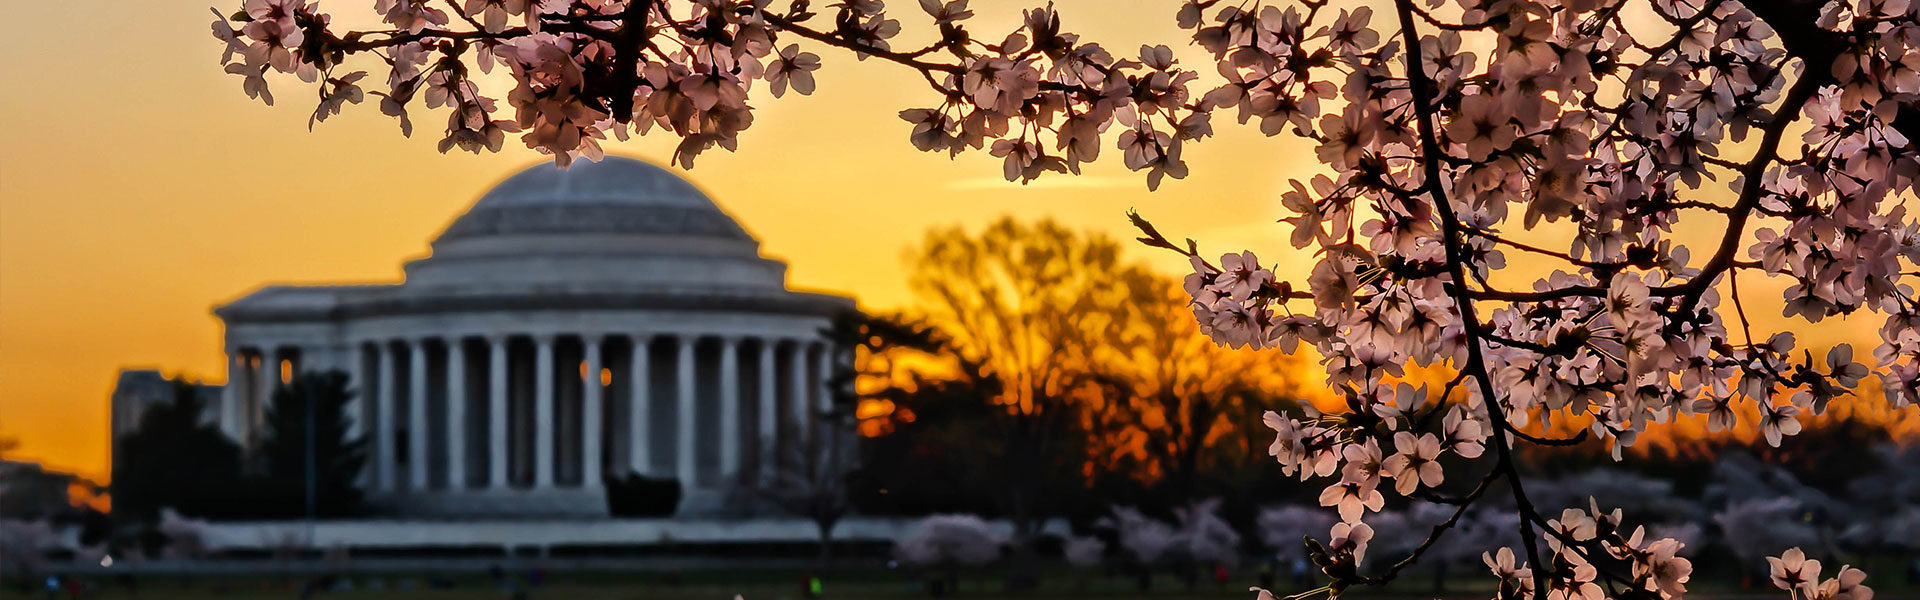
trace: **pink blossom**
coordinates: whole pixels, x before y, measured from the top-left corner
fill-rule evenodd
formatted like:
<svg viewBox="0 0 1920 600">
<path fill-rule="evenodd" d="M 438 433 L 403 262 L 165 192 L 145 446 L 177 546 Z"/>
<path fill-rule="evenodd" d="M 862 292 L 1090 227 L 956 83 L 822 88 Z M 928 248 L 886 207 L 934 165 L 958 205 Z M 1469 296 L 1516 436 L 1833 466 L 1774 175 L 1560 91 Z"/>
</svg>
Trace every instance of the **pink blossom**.
<svg viewBox="0 0 1920 600">
<path fill-rule="evenodd" d="M 1358 481 L 1343 481 L 1323 489 L 1319 497 L 1320 506 L 1337 507 L 1343 522 L 1354 523 L 1359 521 L 1364 511 L 1379 511 L 1384 505 L 1384 498 L 1370 482 Z"/>
<path fill-rule="evenodd" d="M 820 58 L 812 53 L 800 51 L 797 45 L 789 45 L 780 51 L 778 58 L 768 67 L 766 75 L 767 80 L 775 97 L 782 96 L 789 83 L 795 91 L 805 95 L 811 94 L 815 88 L 812 72 L 820 68 Z"/>
<path fill-rule="evenodd" d="M 1811 592 L 1818 585 L 1821 566 L 1819 561 L 1806 558 L 1800 548 L 1787 549 L 1780 557 L 1766 557 L 1770 567 L 1770 580 L 1777 587 L 1783 590 L 1798 590 L 1804 593 Z"/>
</svg>

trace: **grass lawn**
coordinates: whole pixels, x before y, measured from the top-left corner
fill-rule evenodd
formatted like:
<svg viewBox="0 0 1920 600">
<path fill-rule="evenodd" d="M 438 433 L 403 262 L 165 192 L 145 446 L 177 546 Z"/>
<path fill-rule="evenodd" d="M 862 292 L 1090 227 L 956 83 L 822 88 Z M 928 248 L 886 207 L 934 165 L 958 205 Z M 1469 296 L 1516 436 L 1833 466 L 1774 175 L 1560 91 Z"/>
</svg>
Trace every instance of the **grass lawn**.
<svg viewBox="0 0 1920 600">
<path fill-rule="evenodd" d="M 804 573 L 775 571 L 695 572 L 679 578 L 664 574 L 566 573 L 554 575 L 541 586 L 523 586 L 529 599 L 606 600 L 676 600 L 708 599 L 729 600 L 737 594 L 749 600 L 804 600 Z M 945 598 L 992 599 L 1008 598 L 1118 600 L 1133 598 L 1221 598 L 1252 600 L 1247 588 L 1257 582 L 1248 576 L 1235 576 L 1223 584 L 1207 580 L 1192 588 L 1166 573 L 1154 577 L 1151 591 L 1140 591 L 1134 578 L 1091 575 L 1083 579 L 1068 572 L 1044 573 L 1039 588 L 1012 594 L 1004 590 L 1004 576 L 996 572 L 966 574 L 960 580 L 957 593 L 948 592 Z M 110 579 L 93 578 L 82 598 L 97 599 L 183 600 L 208 598 L 234 600 L 280 600 L 301 597 L 301 580 L 270 577 L 195 577 L 152 576 L 139 579 L 136 591 Z M 351 588 L 322 593 L 317 598 L 385 600 L 443 600 L 514 597 L 511 589 L 483 575 L 464 574 L 455 576 L 401 575 L 353 577 Z M 869 571 L 825 575 L 822 579 L 822 598 L 931 598 L 926 582 L 897 572 Z M 16 579 L 9 579 L 0 591 L 0 598 L 20 597 Z M 25 597 L 46 597 L 39 587 Z M 1466 592 L 1462 597 L 1481 597 L 1481 592 Z"/>
<path fill-rule="evenodd" d="M 804 572 L 782 570 L 691 571 L 683 576 L 655 573 L 574 572 L 553 574 L 540 586 L 524 586 L 525 573 L 517 574 L 526 598 L 580 600 L 729 600 L 738 594 L 748 600 L 805 600 Z M 1011 594 L 1004 589 L 1004 573 L 995 569 L 963 574 L 957 593 L 947 592 L 946 598 L 993 600 L 1008 599 L 1114 600 L 1188 598 L 1252 599 L 1246 588 L 1256 583 L 1251 572 L 1240 572 L 1223 584 L 1206 580 L 1191 589 L 1170 574 L 1155 575 L 1151 590 L 1141 591 L 1132 577 L 1092 574 L 1084 577 L 1062 569 L 1043 573 L 1040 588 Z M 186 600 L 190 599 L 277 600 L 301 598 L 301 579 L 270 576 L 194 577 L 150 576 L 138 580 L 136 590 L 108 578 L 88 578 L 90 589 L 79 597 L 106 600 Z M 515 598 L 512 588 L 482 574 L 465 573 L 456 575 L 404 574 L 350 576 L 350 586 L 312 596 L 318 598 L 385 600 L 443 600 Z M 905 573 L 880 570 L 833 572 L 822 577 L 822 598 L 931 598 L 926 583 Z M 1415 574 L 1385 589 L 1352 589 L 1346 598 L 1434 598 L 1431 577 Z M 1789 600 L 1771 588 L 1743 590 L 1726 582 L 1710 580 L 1694 582 L 1691 598 Z M 1877 589 L 1876 600 L 1907 600 L 1920 598 L 1898 575 L 1867 581 Z M 1486 579 L 1466 574 L 1449 586 L 1447 598 L 1485 599 L 1491 590 Z M 0 589 L 0 598 L 66 598 L 65 592 L 50 597 L 38 584 L 21 596 L 17 578 L 8 578 Z M 1300 592 L 1284 578 L 1274 586 L 1279 593 Z"/>
</svg>

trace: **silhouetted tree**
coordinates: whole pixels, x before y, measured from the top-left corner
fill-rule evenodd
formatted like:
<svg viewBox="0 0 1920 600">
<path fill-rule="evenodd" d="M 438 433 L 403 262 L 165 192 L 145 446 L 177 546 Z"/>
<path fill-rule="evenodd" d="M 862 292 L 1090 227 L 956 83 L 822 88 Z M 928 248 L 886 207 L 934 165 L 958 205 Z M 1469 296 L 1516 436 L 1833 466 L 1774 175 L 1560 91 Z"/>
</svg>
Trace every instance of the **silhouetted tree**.
<svg viewBox="0 0 1920 600">
<path fill-rule="evenodd" d="M 1210 343 L 1194 319 L 1192 300 L 1177 281 L 1121 257 L 1119 240 L 1101 233 L 1071 230 L 1051 221 L 1026 223 L 1001 218 L 974 235 L 959 229 L 934 230 L 906 260 L 925 320 L 940 329 L 942 350 L 970 361 L 978 369 L 958 369 L 948 386 L 931 390 L 946 395 L 966 386 L 960 379 L 991 377 L 999 391 L 985 398 L 995 409 L 981 412 L 993 430 L 985 439 L 1006 451 L 1008 513 L 1026 525 L 1076 499 L 1075 494 L 1036 493 L 1031 486 L 1076 479 L 1100 489 L 1098 506 L 1072 506 L 1073 515 L 1102 516 L 1107 502 L 1133 502 L 1163 516 L 1204 496 L 1223 498 L 1234 521 L 1252 524 L 1256 505 L 1238 498 L 1253 478 L 1242 476 L 1203 487 L 1203 471 L 1240 475 L 1272 461 L 1249 462 L 1249 452 L 1263 458 L 1272 434 L 1256 426 L 1261 412 L 1293 403 L 1282 399 L 1293 392 L 1296 360 L 1279 348 L 1258 352 L 1236 352 Z M 1063 473 L 1042 461 L 1014 457 L 1070 457 L 1071 469 Z"/>
<path fill-rule="evenodd" d="M 345 516 L 357 511 L 362 495 L 356 483 L 365 461 L 365 438 L 350 437 L 352 418 L 345 410 L 354 393 L 350 388 L 347 375 L 339 371 L 300 374 L 287 384 L 277 387 L 265 412 L 266 431 L 261 446 L 261 459 L 265 468 L 266 489 L 275 493 L 274 511 L 282 516 L 304 515 L 309 450 L 312 454 L 315 512 L 316 516 Z M 306 439 L 310 432 L 314 438 L 310 448 Z"/>
<path fill-rule="evenodd" d="M 894 417 L 910 415 L 929 391 L 948 389 L 949 380 L 971 380 L 961 373 L 978 374 L 978 368 L 953 352 L 947 339 L 931 327 L 895 318 L 850 312 L 840 315 L 821 333 L 838 347 L 850 350 L 836 359 L 828 379 L 829 405 L 813 415 L 824 435 L 813 437 L 805 447 L 790 448 L 776 457 L 775 477 L 755 491 L 795 514 L 812 519 L 820 530 L 821 556 L 826 558 L 834 525 L 857 505 L 881 513 L 925 513 L 929 508 L 921 502 L 928 498 L 958 499 L 958 505 L 973 508 L 994 506 L 993 496 L 977 493 L 961 495 L 936 478 L 924 478 L 926 463 L 908 457 L 922 457 L 918 449 L 953 449 L 912 428 L 912 419 L 897 421 Z M 983 467 L 980 453 L 935 452 L 962 459 L 953 468 L 936 470 L 952 474 L 960 470 L 981 476 L 994 471 Z M 942 406 L 984 406 L 992 394 L 968 393 L 961 397 L 943 396 Z M 876 406 L 882 409 L 863 416 L 862 406 Z M 982 439 L 971 447 L 988 447 L 992 440 Z M 930 367 L 941 375 L 929 379 L 924 372 Z M 889 496 L 890 489 L 905 492 L 899 497 Z M 857 431 L 878 437 L 854 436 Z M 972 486 L 986 480 L 972 478 Z"/>
<path fill-rule="evenodd" d="M 1030 565 L 1031 540 L 1043 518 L 1060 512 L 1071 497 L 1047 493 L 1048 487 L 1085 478 L 1085 408 L 1102 393 L 1092 368 L 1113 341 L 1111 332 L 1125 319 L 1139 292 L 1129 282 L 1152 281 L 1145 266 L 1121 260 L 1119 243 L 1108 237 L 1075 232 L 1049 220 L 1028 224 L 1003 217 L 974 236 L 958 228 L 931 231 L 922 246 L 908 253 L 909 280 L 929 321 L 950 336 L 953 350 L 981 367 L 973 376 L 992 376 L 1000 392 L 989 400 L 995 409 L 986 411 L 993 434 L 1007 511 L 1014 524 L 1015 565 Z M 1015 572 L 1014 585 L 1027 584 L 1031 573 Z"/>
<path fill-rule="evenodd" d="M 199 393 L 192 383 L 175 380 L 170 401 L 153 405 L 146 409 L 136 429 L 119 438 L 120 458 L 112 467 L 111 491 L 115 516 L 151 521 L 163 507 L 172 507 L 185 514 L 203 516 L 226 513 L 237 504 L 231 497 L 241 491 L 240 480 L 241 453 L 239 448 L 213 424 L 202 421 L 203 410 Z"/>
<path fill-rule="evenodd" d="M 1139 269 L 1130 269 L 1118 274 L 1114 285 L 1131 292 L 1130 301 L 1120 307 L 1105 343 L 1096 346 L 1091 369 L 1106 384 L 1090 415 L 1095 456 L 1128 457 L 1136 466 L 1126 473 L 1159 490 L 1158 503 L 1173 509 L 1216 494 L 1200 488 L 1203 470 L 1224 471 L 1239 464 L 1248 446 L 1238 438 L 1251 436 L 1258 444 L 1256 456 L 1264 457 L 1272 433 L 1251 426 L 1263 411 L 1294 403 L 1280 399 L 1294 388 L 1295 360 L 1281 350 L 1235 351 L 1210 343 L 1193 317 L 1191 299 L 1173 279 Z M 1249 478 L 1235 477 L 1232 484 L 1243 488 Z M 1215 447 L 1229 452 L 1208 452 Z"/>
<path fill-rule="evenodd" d="M 862 377 L 878 378 L 863 395 L 863 401 L 877 405 L 876 415 L 860 423 L 873 437 L 862 439 L 862 463 L 855 475 L 854 501 L 863 511 L 888 514 L 974 513 L 992 517 L 1006 514 L 1000 455 L 988 450 L 1000 447 L 993 421 L 999 383 L 984 368 L 952 352 L 942 334 L 923 324 L 891 322 L 874 326 L 861 347 Z"/>
</svg>

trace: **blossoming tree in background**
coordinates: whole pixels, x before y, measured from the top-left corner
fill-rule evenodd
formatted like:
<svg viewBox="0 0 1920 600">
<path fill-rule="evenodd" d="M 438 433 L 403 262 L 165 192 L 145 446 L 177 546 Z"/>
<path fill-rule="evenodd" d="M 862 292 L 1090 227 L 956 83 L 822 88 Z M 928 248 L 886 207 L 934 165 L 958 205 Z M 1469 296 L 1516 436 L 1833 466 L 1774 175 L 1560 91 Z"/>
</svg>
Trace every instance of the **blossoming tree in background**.
<svg viewBox="0 0 1920 600">
<path fill-rule="evenodd" d="M 957 591 L 960 567 L 985 565 L 999 558 L 1008 536 L 994 528 L 979 516 L 970 514 L 942 514 L 925 517 L 907 536 L 895 541 L 894 554 L 897 559 L 908 564 L 943 572 L 934 574 L 945 588 Z"/>
<path fill-rule="evenodd" d="M 1194 567 L 1237 564 L 1239 557 L 1240 536 L 1219 514 L 1221 502 L 1217 499 L 1204 499 L 1173 509 L 1174 520 L 1170 523 L 1147 515 L 1131 506 L 1113 506 L 1110 515 L 1099 520 L 1095 527 L 1114 531 L 1120 544 L 1137 564 L 1143 566 L 1166 564 Z"/>
<path fill-rule="evenodd" d="M 171 508 L 162 508 L 157 529 L 166 541 L 165 555 L 172 558 L 184 560 L 194 560 L 204 557 L 210 549 L 210 532 L 207 520 L 188 517 Z"/>
<path fill-rule="evenodd" d="M 445 114 L 442 149 L 499 150 L 507 132 L 561 162 L 600 155 L 600 140 L 664 131 L 683 140 L 674 158 L 683 165 L 710 147 L 734 148 L 754 121 L 746 90 L 810 93 L 823 59 L 799 45 L 899 64 L 929 87 L 932 105 L 903 111 L 914 147 L 935 152 L 986 151 L 1002 159 L 1010 181 L 1069 171 L 1114 150 L 1152 186 L 1187 173 L 1181 149 L 1211 134 L 1217 116 L 1313 140 L 1326 173 L 1283 194 L 1291 242 L 1319 260 L 1307 275 L 1275 274 L 1248 252 L 1205 261 L 1194 242 L 1174 243 L 1139 219 L 1145 243 L 1191 256 L 1194 312 L 1216 341 L 1241 348 L 1313 346 L 1347 403 L 1343 411 L 1267 416 L 1277 435 L 1270 452 L 1292 473 L 1328 484 L 1321 500 L 1342 518 L 1310 552 L 1331 579 L 1324 592 L 1385 583 L 1434 546 L 1492 489 L 1513 496 L 1522 546 L 1487 552 L 1504 597 L 1679 596 L 1690 569 L 1676 541 L 1622 528 L 1620 512 L 1534 505 L 1512 460 L 1517 444 L 1566 445 L 1596 438 L 1617 454 L 1651 423 L 1696 414 L 1721 430 L 1745 412 L 1774 444 L 1871 374 L 1849 346 L 1802 350 L 1790 332 L 1755 331 L 1741 301 L 1742 283 L 1783 282 L 1786 316 L 1814 322 L 1865 310 L 1885 317 L 1872 359 L 1891 403 L 1908 404 L 1920 393 L 1920 302 L 1909 280 L 1920 257 L 1920 227 L 1906 212 L 1920 167 L 1912 140 L 1920 137 L 1920 5 L 1900 0 L 1380 0 L 1381 11 L 1311 0 L 1188 1 L 1170 14 L 1215 61 L 1194 70 L 1177 64 L 1166 45 L 1120 53 L 1068 32 L 1052 7 L 1034 7 L 1015 31 L 974 31 L 966 1 L 924 0 L 902 12 L 877 0 L 847 0 L 816 6 L 804 0 L 377 0 L 386 29 L 343 32 L 307 0 L 249 0 L 214 23 L 227 70 L 243 77 L 247 94 L 272 102 L 266 74 L 290 73 L 318 88 L 317 121 L 371 96 L 407 130 L 421 109 Z M 1409 555 L 1381 569 L 1360 566 L 1387 493 L 1454 507 Z M 1812 599 L 1865 598 L 1856 569 L 1820 582 L 1818 564 L 1791 553 L 1775 561 L 1775 583 Z M 1458 377 L 1436 390 L 1401 381 L 1403 364 L 1450 368 Z M 895 47 L 904 19 L 937 33 L 926 47 Z M 1680 229 L 1720 233 L 1703 245 L 1673 235 Z M 1579 426 L 1573 438 L 1543 433 Z"/>
<path fill-rule="evenodd" d="M 17 576 L 30 578 L 46 564 L 45 551 L 54 544 L 55 533 L 51 521 L 44 519 L 27 520 L 19 519 L 0 519 L 0 569 L 12 570 Z"/>
</svg>

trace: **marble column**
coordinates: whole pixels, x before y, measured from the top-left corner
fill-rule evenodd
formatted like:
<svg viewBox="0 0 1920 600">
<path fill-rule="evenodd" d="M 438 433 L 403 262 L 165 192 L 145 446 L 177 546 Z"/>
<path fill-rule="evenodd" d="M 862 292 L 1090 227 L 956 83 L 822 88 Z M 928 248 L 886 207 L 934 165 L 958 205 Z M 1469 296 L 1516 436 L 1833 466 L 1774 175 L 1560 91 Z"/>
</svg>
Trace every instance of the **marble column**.
<svg viewBox="0 0 1920 600">
<path fill-rule="evenodd" d="M 257 350 L 242 349 L 242 366 L 245 379 L 245 388 L 242 392 L 242 400 L 239 418 L 241 435 L 236 441 L 241 447 L 243 451 L 251 447 L 256 428 L 254 416 L 261 385 L 260 369 L 258 364 L 261 360 Z"/>
<path fill-rule="evenodd" d="M 636 335 L 633 339 L 633 347 L 629 375 L 629 388 L 630 400 L 628 416 L 628 467 L 631 472 L 645 475 L 650 473 L 652 467 L 651 446 L 651 422 L 649 337 Z"/>
<path fill-rule="evenodd" d="M 409 489 L 417 491 L 426 489 L 429 485 L 428 450 L 429 433 L 427 391 L 428 368 L 427 339 L 411 340 L 410 370 L 408 400 L 409 426 L 408 435 Z"/>
<path fill-rule="evenodd" d="M 816 345 L 818 357 L 815 366 L 817 370 L 816 391 L 816 415 L 823 415 L 833 410 L 832 384 L 833 352 L 831 344 L 823 342 Z M 821 440 L 833 440 L 832 432 L 822 419 L 816 419 L 817 423 L 812 434 Z M 822 443 L 833 443 L 826 441 Z"/>
<path fill-rule="evenodd" d="M 260 363 L 256 370 L 259 375 L 257 379 L 256 400 L 250 408 L 249 423 L 249 450 L 256 450 L 263 435 L 266 407 L 271 403 L 273 394 L 281 382 L 278 351 L 275 347 L 269 346 L 260 350 Z"/>
<path fill-rule="evenodd" d="M 383 491 L 393 491 L 396 487 L 395 425 L 398 417 L 396 408 L 397 382 L 397 355 L 385 341 L 375 343 L 379 375 L 379 390 L 377 400 L 377 432 L 376 447 L 378 488 Z"/>
<path fill-rule="evenodd" d="M 223 432 L 229 437 L 237 441 L 245 439 L 242 415 L 244 414 L 245 394 L 248 384 L 245 380 L 245 359 L 237 348 L 230 348 L 225 352 L 228 357 L 226 366 L 227 372 L 226 384 L 222 388 L 221 398 L 220 425 Z"/>
<path fill-rule="evenodd" d="M 368 411 L 367 407 L 373 406 L 372 401 L 373 387 L 368 385 L 369 377 L 367 366 L 369 354 L 364 344 L 354 344 L 341 355 L 350 362 L 347 366 L 349 371 L 353 390 L 343 409 L 347 418 L 345 435 L 349 440 L 362 438 L 368 430 L 366 423 Z M 354 485 L 364 488 L 369 486 L 372 469 L 361 468 Z"/>
<path fill-rule="evenodd" d="M 737 337 L 722 337 L 719 374 L 720 412 L 719 421 L 720 425 L 719 474 L 722 478 L 735 478 L 739 470 L 739 448 L 740 444 L 738 342 Z"/>
<path fill-rule="evenodd" d="M 769 485 L 775 482 L 778 443 L 777 436 L 778 417 L 777 384 L 775 356 L 776 340 L 763 338 L 760 345 L 759 364 L 759 425 L 758 429 L 759 453 L 758 475 L 763 484 Z"/>
<path fill-rule="evenodd" d="M 677 350 L 675 387 L 678 398 L 676 444 L 676 476 L 681 482 L 683 490 L 689 490 L 697 486 L 695 437 L 696 433 L 695 370 L 695 339 L 685 335 L 676 336 Z"/>
<path fill-rule="evenodd" d="M 587 335 L 583 340 L 586 368 L 582 405 L 582 488 L 594 489 L 602 486 L 602 408 L 603 402 L 602 359 L 600 339 Z"/>
<path fill-rule="evenodd" d="M 366 368 L 367 354 L 365 348 L 360 345 L 354 345 L 342 354 L 344 360 L 348 361 L 347 368 L 349 375 L 352 392 L 344 404 L 343 411 L 347 418 L 345 436 L 349 439 L 359 438 L 365 430 L 364 421 L 365 408 L 369 394 L 373 392 L 367 384 L 368 376 Z"/>
<path fill-rule="evenodd" d="M 789 368 L 791 375 L 790 387 L 791 393 L 790 409 L 795 420 L 792 430 L 789 451 L 800 452 L 804 451 L 811 417 L 810 401 L 807 382 L 807 346 L 804 342 L 796 341 L 793 346 Z"/>
<path fill-rule="evenodd" d="M 447 467 L 446 489 L 457 490 L 464 488 L 467 482 L 465 439 L 468 396 L 466 390 L 466 356 L 462 339 L 455 337 L 446 341 L 447 359 L 445 391 L 446 395 Z"/>
<path fill-rule="evenodd" d="M 533 417 L 535 434 L 533 454 L 534 460 L 534 488 L 544 490 L 554 487 L 555 437 L 555 360 L 554 337 L 550 335 L 536 336 L 535 408 Z"/>
<path fill-rule="evenodd" d="M 507 397 L 509 392 L 508 383 L 508 338 L 504 336 L 488 337 L 489 348 L 488 439 L 489 456 L 488 487 L 497 490 L 502 490 L 508 487 L 508 451 L 509 441 Z"/>
</svg>

